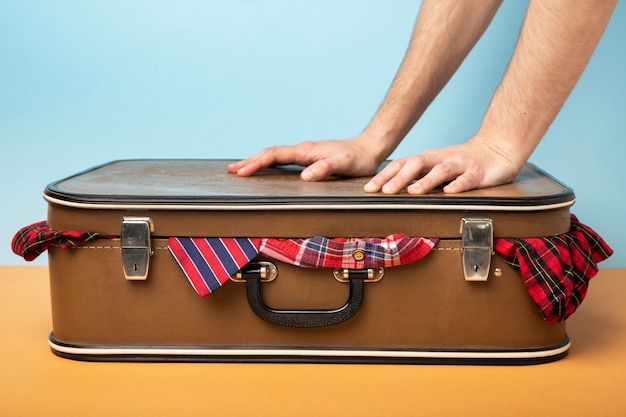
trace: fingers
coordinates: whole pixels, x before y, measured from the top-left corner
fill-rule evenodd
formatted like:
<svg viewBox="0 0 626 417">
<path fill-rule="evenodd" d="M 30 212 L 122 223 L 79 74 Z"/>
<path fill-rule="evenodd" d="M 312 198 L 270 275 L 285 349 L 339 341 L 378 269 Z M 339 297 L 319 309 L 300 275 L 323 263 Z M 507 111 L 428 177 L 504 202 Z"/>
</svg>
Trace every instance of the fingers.
<svg viewBox="0 0 626 417">
<path fill-rule="evenodd" d="M 317 181 L 322 180 L 332 175 L 337 175 L 351 177 L 368 176 L 375 172 L 379 164 L 372 158 L 360 150 L 342 146 L 342 149 L 335 148 L 330 152 L 325 152 L 313 159 L 305 169 L 301 172 L 301 179 L 305 181 Z"/>
<path fill-rule="evenodd" d="M 439 163 L 433 166 L 428 173 L 407 187 L 407 192 L 411 194 L 424 194 L 434 189 L 445 182 L 452 181 L 454 182 L 464 172 L 462 167 L 458 164 L 452 161 L 444 161 L 446 162 Z"/>
<path fill-rule="evenodd" d="M 240 160 L 238 161 L 227 165 L 227 171 L 231 173 L 237 173 L 247 162 L 247 160 Z"/>
<path fill-rule="evenodd" d="M 422 177 L 423 173 L 429 171 L 434 161 L 429 155 L 420 154 L 412 157 L 404 158 L 390 162 L 380 173 L 375 176 L 365 185 L 364 190 L 367 192 L 378 192 L 382 191 L 385 194 L 396 194 L 406 189 L 408 190 L 413 189 L 413 193 L 421 193 L 426 192 L 438 185 L 436 184 L 429 188 L 427 184 L 430 180 L 426 174 L 420 181 L 426 179 L 423 185 L 419 185 L 419 180 L 415 183 L 416 178 Z"/>
<path fill-rule="evenodd" d="M 259 164 L 254 162 L 250 159 L 242 160 L 235 163 L 229 164 L 227 167 L 228 172 L 235 173 L 240 176 L 249 176 L 253 174 L 258 170 L 264 168 Z"/>
<path fill-rule="evenodd" d="M 241 176 L 249 176 L 264 168 L 277 165 L 294 164 L 305 167 L 301 173 L 301 179 L 305 181 L 318 181 L 324 179 L 333 174 L 350 176 L 369 175 L 376 170 L 376 164 L 373 158 L 369 157 L 359 148 L 344 140 L 331 140 L 327 141 L 305 142 L 296 145 L 282 146 L 267 148 L 247 159 L 230 164 L 227 168 L 229 172 L 236 173 Z"/>
<path fill-rule="evenodd" d="M 407 175 L 407 170 L 405 166 L 407 162 L 407 158 L 392 161 L 379 173 L 372 178 L 364 187 L 364 191 L 369 192 L 381 192 L 388 194 L 393 194 L 397 193 L 408 185 L 413 179 L 412 173 Z"/>
<path fill-rule="evenodd" d="M 442 189 L 447 193 L 456 193 L 472 189 L 478 186 L 475 173 L 464 165 L 454 160 L 443 160 L 435 155 L 424 154 L 414 156 L 393 161 L 367 183 L 363 189 L 367 192 L 381 192 L 385 194 L 396 194 L 406 189 L 409 194 L 424 194 L 447 182 L 451 182 Z"/>
<path fill-rule="evenodd" d="M 417 155 L 397 160 L 392 162 L 376 176 L 372 178 L 364 188 L 366 192 L 382 192 L 386 194 L 395 194 L 405 190 L 410 194 L 426 194 L 444 183 L 443 193 L 456 193 L 503 184 L 512 180 L 519 171 L 507 158 L 503 158 L 497 153 L 489 154 L 489 148 L 479 147 L 472 144 L 462 146 L 454 146 L 437 150 L 427 151 Z"/>
<path fill-rule="evenodd" d="M 391 162 L 379 173 L 372 178 L 364 187 L 364 191 L 369 193 L 373 193 L 380 192 L 385 184 L 387 184 L 397 173 L 401 167 L 401 160 L 396 160 Z"/>
<path fill-rule="evenodd" d="M 443 188 L 444 193 L 448 193 L 453 194 L 471 190 L 480 187 L 477 181 L 478 177 L 471 172 L 466 172 L 455 179 L 445 186 Z"/>
<path fill-rule="evenodd" d="M 301 173 L 301 180 L 306 181 L 317 181 L 322 180 L 333 174 L 352 177 L 373 175 L 379 164 L 376 154 L 355 139 L 341 140 L 307 141 L 299 144 L 286 146 L 279 146 L 267 148 L 247 159 L 230 164 L 227 168 L 229 172 L 244 176 L 249 176 L 264 168 L 277 165 L 293 164 L 305 167 Z"/>
<path fill-rule="evenodd" d="M 312 163 L 308 166 L 301 172 L 300 177 L 303 181 L 317 181 L 322 180 L 333 174 L 338 170 L 337 163 L 336 158 L 330 156 L 328 157 L 317 161 Z"/>
<path fill-rule="evenodd" d="M 235 173 L 240 176 L 250 176 L 262 169 L 272 166 L 291 163 L 295 162 L 297 151 L 294 146 L 277 146 L 273 147 L 267 148 L 249 158 L 232 163 L 227 166 L 228 172 Z"/>
</svg>

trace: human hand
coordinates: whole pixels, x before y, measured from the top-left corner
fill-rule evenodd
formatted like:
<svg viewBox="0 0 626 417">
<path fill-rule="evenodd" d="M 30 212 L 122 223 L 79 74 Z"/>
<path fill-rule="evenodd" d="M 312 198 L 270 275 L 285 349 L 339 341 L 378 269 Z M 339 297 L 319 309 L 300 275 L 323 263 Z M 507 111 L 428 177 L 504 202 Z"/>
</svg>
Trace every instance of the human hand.
<svg viewBox="0 0 626 417">
<path fill-rule="evenodd" d="M 423 194 L 446 182 L 450 182 L 442 188 L 445 193 L 457 193 L 474 189 L 495 186 L 509 182 L 516 176 L 525 161 L 517 161 L 503 149 L 501 149 L 484 136 L 477 135 L 463 144 L 437 149 L 429 150 L 416 155 L 395 160 L 391 162 L 365 185 L 365 192 L 377 192 L 381 191 L 386 194 L 396 194 L 405 189 L 411 194 Z"/>
<path fill-rule="evenodd" d="M 294 145 L 269 147 L 263 150 L 249 158 L 230 164 L 227 168 L 229 172 L 242 176 L 251 176 L 259 170 L 267 167 L 279 165 L 294 164 L 306 167 L 301 173 L 301 179 L 305 181 L 316 181 L 324 179 L 333 174 L 353 177 L 373 175 L 381 162 L 375 154 L 372 147 L 366 146 L 363 140 L 358 137 L 353 139 L 337 140 L 309 141 Z"/>
</svg>

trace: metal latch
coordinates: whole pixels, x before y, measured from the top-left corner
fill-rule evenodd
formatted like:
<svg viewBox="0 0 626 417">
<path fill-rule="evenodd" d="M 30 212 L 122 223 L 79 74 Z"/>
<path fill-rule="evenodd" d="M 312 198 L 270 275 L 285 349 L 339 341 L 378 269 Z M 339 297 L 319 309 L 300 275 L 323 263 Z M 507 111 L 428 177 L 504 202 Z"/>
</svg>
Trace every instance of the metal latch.
<svg viewBox="0 0 626 417">
<path fill-rule="evenodd" d="M 121 251 L 124 273 L 126 280 L 147 280 L 150 260 L 152 253 L 150 235 L 153 230 L 152 222 L 150 218 L 146 217 L 124 217 L 122 222 L 121 235 Z"/>
<path fill-rule="evenodd" d="M 490 269 L 491 260 L 493 253 L 493 228 L 491 219 L 467 219 L 463 218 L 461 226 L 462 240 L 462 255 L 464 276 L 466 281 L 487 281 Z"/>
</svg>

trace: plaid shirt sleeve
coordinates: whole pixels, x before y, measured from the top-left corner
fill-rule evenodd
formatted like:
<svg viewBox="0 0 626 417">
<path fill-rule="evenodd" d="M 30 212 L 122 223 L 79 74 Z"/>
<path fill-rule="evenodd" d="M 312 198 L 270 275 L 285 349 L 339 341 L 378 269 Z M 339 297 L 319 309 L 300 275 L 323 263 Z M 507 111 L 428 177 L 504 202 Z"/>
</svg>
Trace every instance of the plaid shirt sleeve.
<svg viewBox="0 0 626 417">
<path fill-rule="evenodd" d="M 494 249 L 509 264 L 521 274 L 528 292 L 546 320 L 550 322 L 563 321 L 571 315 L 582 302 L 586 294 L 589 282 L 598 272 L 597 264 L 612 255 L 613 251 L 592 229 L 579 222 L 575 216 L 571 214 L 571 228 L 567 234 L 543 238 L 496 239 Z"/>
<path fill-rule="evenodd" d="M 63 232 L 51 230 L 45 221 L 40 221 L 19 230 L 12 240 L 12 249 L 14 253 L 22 257 L 27 261 L 31 261 L 35 259 L 53 245 L 57 245 L 64 249 L 82 246 L 88 242 L 98 239 L 110 239 L 116 237 L 97 233 L 84 231 L 65 231 Z"/>
</svg>

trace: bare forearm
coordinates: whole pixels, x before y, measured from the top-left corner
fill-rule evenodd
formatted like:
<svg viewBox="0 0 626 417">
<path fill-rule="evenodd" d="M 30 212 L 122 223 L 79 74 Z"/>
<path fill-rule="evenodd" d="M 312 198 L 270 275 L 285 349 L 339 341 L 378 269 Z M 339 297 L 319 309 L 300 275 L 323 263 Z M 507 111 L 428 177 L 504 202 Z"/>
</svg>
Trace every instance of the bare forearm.
<svg viewBox="0 0 626 417">
<path fill-rule="evenodd" d="M 579 0 L 532 0 L 530 4 L 517 46 L 508 69 L 489 106 L 479 132 L 500 153 L 519 169 L 525 163 L 548 129 L 582 73 L 606 26 L 616 2 L 612 0 L 583 1 Z"/>
<path fill-rule="evenodd" d="M 397 74 L 383 102 L 372 120 L 362 135 L 372 141 L 369 145 L 379 153 L 382 158 L 386 158 L 406 135 L 421 116 L 428 106 L 448 81 L 485 30 L 501 4 L 501 0 L 424 0 L 406 54 Z"/>
</svg>

